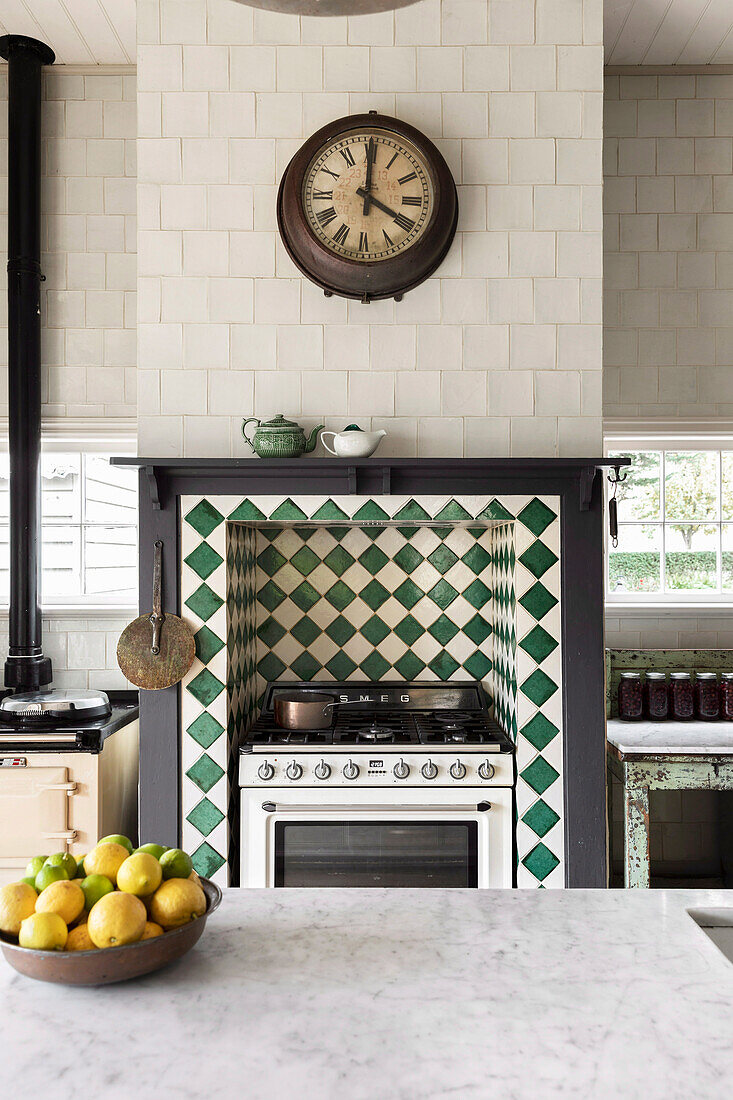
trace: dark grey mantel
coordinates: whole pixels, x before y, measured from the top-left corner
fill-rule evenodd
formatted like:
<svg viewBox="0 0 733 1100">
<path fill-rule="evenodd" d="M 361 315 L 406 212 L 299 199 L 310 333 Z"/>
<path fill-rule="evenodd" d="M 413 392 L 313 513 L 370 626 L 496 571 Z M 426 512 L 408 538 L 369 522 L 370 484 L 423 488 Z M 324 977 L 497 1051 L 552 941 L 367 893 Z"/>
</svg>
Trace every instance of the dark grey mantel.
<svg viewBox="0 0 733 1100">
<path fill-rule="evenodd" d="M 605 763 L 605 705 L 603 639 L 603 500 L 600 472 L 603 467 L 628 465 L 629 459 L 580 458 L 370 459 L 294 459 L 115 458 L 113 464 L 139 467 L 140 610 L 151 608 L 153 542 L 163 540 L 163 607 L 181 613 L 179 582 L 180 497 L 194 495 L 388 495 L 483 494 L 490 495 L 549 494 L 561 498 L 562 642 L 564 713 L 564 780 L 567 886 L 585 888 L 606 886 Z M 153 838 L 173 846 L 180 839 L 180 685 L 160 692 L 140 692 L 140 842 Z"/>
</svg>

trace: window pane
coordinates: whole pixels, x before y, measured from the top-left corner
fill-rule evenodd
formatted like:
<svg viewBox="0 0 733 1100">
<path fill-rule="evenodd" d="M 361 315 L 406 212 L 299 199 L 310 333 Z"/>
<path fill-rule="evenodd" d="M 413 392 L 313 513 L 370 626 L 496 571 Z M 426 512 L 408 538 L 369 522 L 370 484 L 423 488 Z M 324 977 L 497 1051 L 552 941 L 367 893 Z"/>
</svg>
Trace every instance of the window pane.
<svg viewBox="0 0 733 1100">
<path fill-rule="evenodd" d="M 686 590 L 717 589 L 717 527 L 712 525 L 677 524 L 666 526 L 665 534 L 666 550 L 666 586 L 668 590 Z"/>
<path fill-rule="evenodd" d="M 84 591 L 86 595 L 103 596 L 106 601 L 135 603 L 137 599 L 137 530 L 131 527 L 87 526 L 85 530 L 84 553 Z"/>
<path fill-rule="evenodd" d="M 726 591 L 733 591 L 733 525 L 722 524 L 722 589 Z"/>
<path fill-rule="evenodd" d="M 81 596 L 81 543 L 80 530 L 78 526 L 49 525 L 43 524 L 42 572 L 42 603 L 59 602 L 69 602 Z"/>
<path fill-rule="evenodd" d="M 699 452 L 666 451 L 665 456 L 665 519 L 717 519 L 718 515 L 719 452 Z"/>
<path fill-rule="evenodd" d="M 124 524 L 137 525 L 137 470 L 114 467 L 109 464 L 109 457 L 105 455 L 91 454 L 85 456 L 85 486 L 84 519 L 86 523 Z"/>
<path fill-rule="evenodd" d="M 609 591 L 613 593 L 641 593 L 658 592 L 661 587 L 660 571 L 661 551 L 661 526 L 654 524 L 620 524 L 618 549 L 609 548 Z"/>
<path fill-rule="evenodd" d="M 660 496 L 661 452 L 652 451 L 632 452 L 623 452 L 632 459 L 632 464 L 624 481 L 617 486 L 618 517 L 621 522 L 625 521 L 645 519 L 660 519 Z M 622 457 L 621 452 L 615 452 L 611 457 Z"/>
<path fill-rule="evenodd" d="M 722 519 L 733 519 L 733 452 L 723 452 L 721 456 L 722 464 Z"/>
<path fill-rule="evenodd" d="M 77 454 L 47 454 L 42 457 L 42 511 L 44 524 L 57 523 L 67 524 L 80 522 L 81 514 L 81 456 Z"/>
</svg>

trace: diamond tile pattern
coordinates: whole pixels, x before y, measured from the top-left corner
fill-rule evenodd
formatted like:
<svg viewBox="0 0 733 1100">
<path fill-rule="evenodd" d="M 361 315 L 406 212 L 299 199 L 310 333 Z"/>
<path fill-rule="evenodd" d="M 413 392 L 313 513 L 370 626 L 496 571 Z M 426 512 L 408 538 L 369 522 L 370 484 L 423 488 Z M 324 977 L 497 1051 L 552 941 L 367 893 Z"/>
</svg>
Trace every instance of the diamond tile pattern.
<svg viewBox="0 0 733 1100">
<path fill-rule="evenodd" d="M 183 500 L 183 601 L 196 635 L 197 659 L 184 683 L 183 836 L 197 871 L 226 885 L 238 861 L 235 821 L 237 738 L 257 711 L 259 694 L 267 679 L 483 679 L 498 720 L 518 742 L 518 885 L 562 886 L 561 707 L 559 647 L 559 528 L 556 498 L 363 498 L 259 497 L 254 500 L 218 497 L 214 500 Z"/>
</svg>

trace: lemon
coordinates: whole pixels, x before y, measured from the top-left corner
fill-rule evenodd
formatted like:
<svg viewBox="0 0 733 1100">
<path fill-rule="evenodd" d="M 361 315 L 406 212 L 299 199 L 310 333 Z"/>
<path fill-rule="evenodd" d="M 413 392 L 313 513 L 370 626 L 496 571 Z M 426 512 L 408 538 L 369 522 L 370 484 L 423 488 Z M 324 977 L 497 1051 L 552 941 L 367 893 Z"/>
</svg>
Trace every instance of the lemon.
<svg viewBox="0 0 733 1100">
<path fill-rule="evenodd" d="M 199 876 L 195 870 L 192 870 L 191 874 L 188 877 L 189 880 L 194 882 L 200 886 L 201 884 L 201 880 Z"/>
<path fill-rule="evenodd" d="M 81 924 L 69 931 L 66 946 L 66 951 L 80 951 L 97 949 L 89 934 L 87 924 Z"/>
<path fill-rule="evenodd" d="M 69 879 L 68 873 L 63 866 L 44 864 L 41 868 L 36 876 L 35 885 L 36 890 L 40 893 L 50 885 L 55 882 Z"/>
<path fill-rule="evenodd" d="M 100 839 L 98 844 L 109 843 L 114 843 L 126 848 L 128 855 L 133 853 L 133 845 L 129 838 L 121 834 L 111 834 Z"/>
<path fill-rule="evenodd" d="M 138 853 L 132 855 L 120 866 L 117 876 L 117 885 L 119 890 L 141 897 L 153 894 L 161 884 L 162 878 L 162 871 L 161 866 L 157 859 L 148 853 Z"/>
<path fill-rule="evenodd" d="M 96 874 L 86 876 L 81 885 L 81 889 L 84 895 L 85 903 L 85 909 L 88 911 L 104 896 L 114 890 L 114 886 L 111 880 L 104 875 Z"/>
<path fill-rule="evenodd" d="M 51 884 L 39 896 L 36 903 L 36 912 L 48 912 L 57 913 L 64 921 L 68 925 L 74 922 L 84 909 L 84 895 L 79 884 L 75 882 L 62 880 Z"/>
<path fill-rule="evenodd" d="M 35 878 L 41 868 L 45 863 L 48 856 L 40 855 L 32 858 L 27 865 L 26 870 L 26 876 Z"/>
<path fill-rule="evenodd" d="M 96 946 L 100 948 L 119 946 L 138 941 L 142 936 L 146 921 L 146 911 L 142 901 L 131 894 L 116 891 L 106 895 L 100 899 L 90 912 L 87 925 L 91 937 Z"/>
<path fill-rule="evenodd" d="M 174 878 L 168 880 L 162 884 L 153 896 L 150 912 L 152 920 L 161 925 L 165 930 L 182 926 L 204 914 L 206 910 L 206 898 L 200 886 L 187 879 Z"/>
<path fill-rule="evenodd" d="M 159 860 L 163 853 L 168 850 L 167 846 L 153 843 L 146 843 L 135 850 L 132 854 L 145 853 L 150 854 Z"/>
<path fill-rule="evenodd" d="M 129 855 L 127 848 L 115 842 L 102 841 L 85 857 L 84 864 L 87 875 L 97 874 L 105 876 L 115 884 L 117 872 L 120 866 Z"/>
<path fill-rule="evenodd" d="M 160 862 L 163 872 L 163 879 L 179 878 L 184 879 L 188 878 L 193 868 L 192 860 L 185 852 L 180 849 L 168 849 L 160 858 Z"/>
<path fill-rule="evenodd" d="M 48 912 L 38 912 L 29 916 L 21 923 L 19 935 L 20 946 L 38 950 L 62 950 L 67 942 L 68 932 L 65 922 L 58 913 Z"/>
<path fill-rule="evenodd" d="M 77 863 L 73 856 L 67 853 L 55 853 L 47 858 L 45 865 L 50 866 L 62 866 L 67 872 L 68 879 L 74 879 L 77 869 Z"/>
<path fill-rule="evenodd" d="M 6 885 L 0 888 L 0 931 L 6 934 L 18 936 L 22 921 L 34 913 L 37 897 L 35 889 L 26 883 L 19 882 Z"/>
<path fill-rule="evenodd" d="M 159 924 L 150 921 L 146 921 L 144 930 L 141 939 L 144 940 L 151 939 L 163 934 L 163 929 Z"/>
<path fill-rule="evenodd" d="M 88 912 L 85 908 L 77 919 L 75 923 L 77 927 L 81 925 L 86 924 L 88 920 Z"/>
</svg>

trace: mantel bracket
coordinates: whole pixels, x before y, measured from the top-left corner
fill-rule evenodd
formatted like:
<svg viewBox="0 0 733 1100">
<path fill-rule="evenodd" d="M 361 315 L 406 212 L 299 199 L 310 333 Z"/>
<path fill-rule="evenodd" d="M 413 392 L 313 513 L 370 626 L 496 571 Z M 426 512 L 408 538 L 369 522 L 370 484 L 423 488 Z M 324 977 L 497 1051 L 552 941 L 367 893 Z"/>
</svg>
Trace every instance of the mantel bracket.
<svg viewBox="0 0 733 1100">
<path fill-rule="evenodd" d="M 347 491 L 349 495 L 355 495 L 357 492 L 357 474 L 355 466 L 348 466 L 347 473 Z"/>
<path fill-rule="evenodd" d="M 594 482 L 597 470 L 596 467 L 589 466 L 581 469 L 579 477 L 579 507 L 581 511 L 588 511 L 591 506 Z"/>
<path fill-rule="evenodd" d="M 391 467 L 387 465 L 382 467 L 382 495 L 390 495 L 392 491 L 391 486 Z"/>
<path fill-rule="evenodd" d="M 146 465 L 144 470 L 148 483 L 149 496 L 152 504 L 153 510 L 161 510 L 161 505 L 159 487 L 156 467 L 152 465 Z"/>
</svg>

